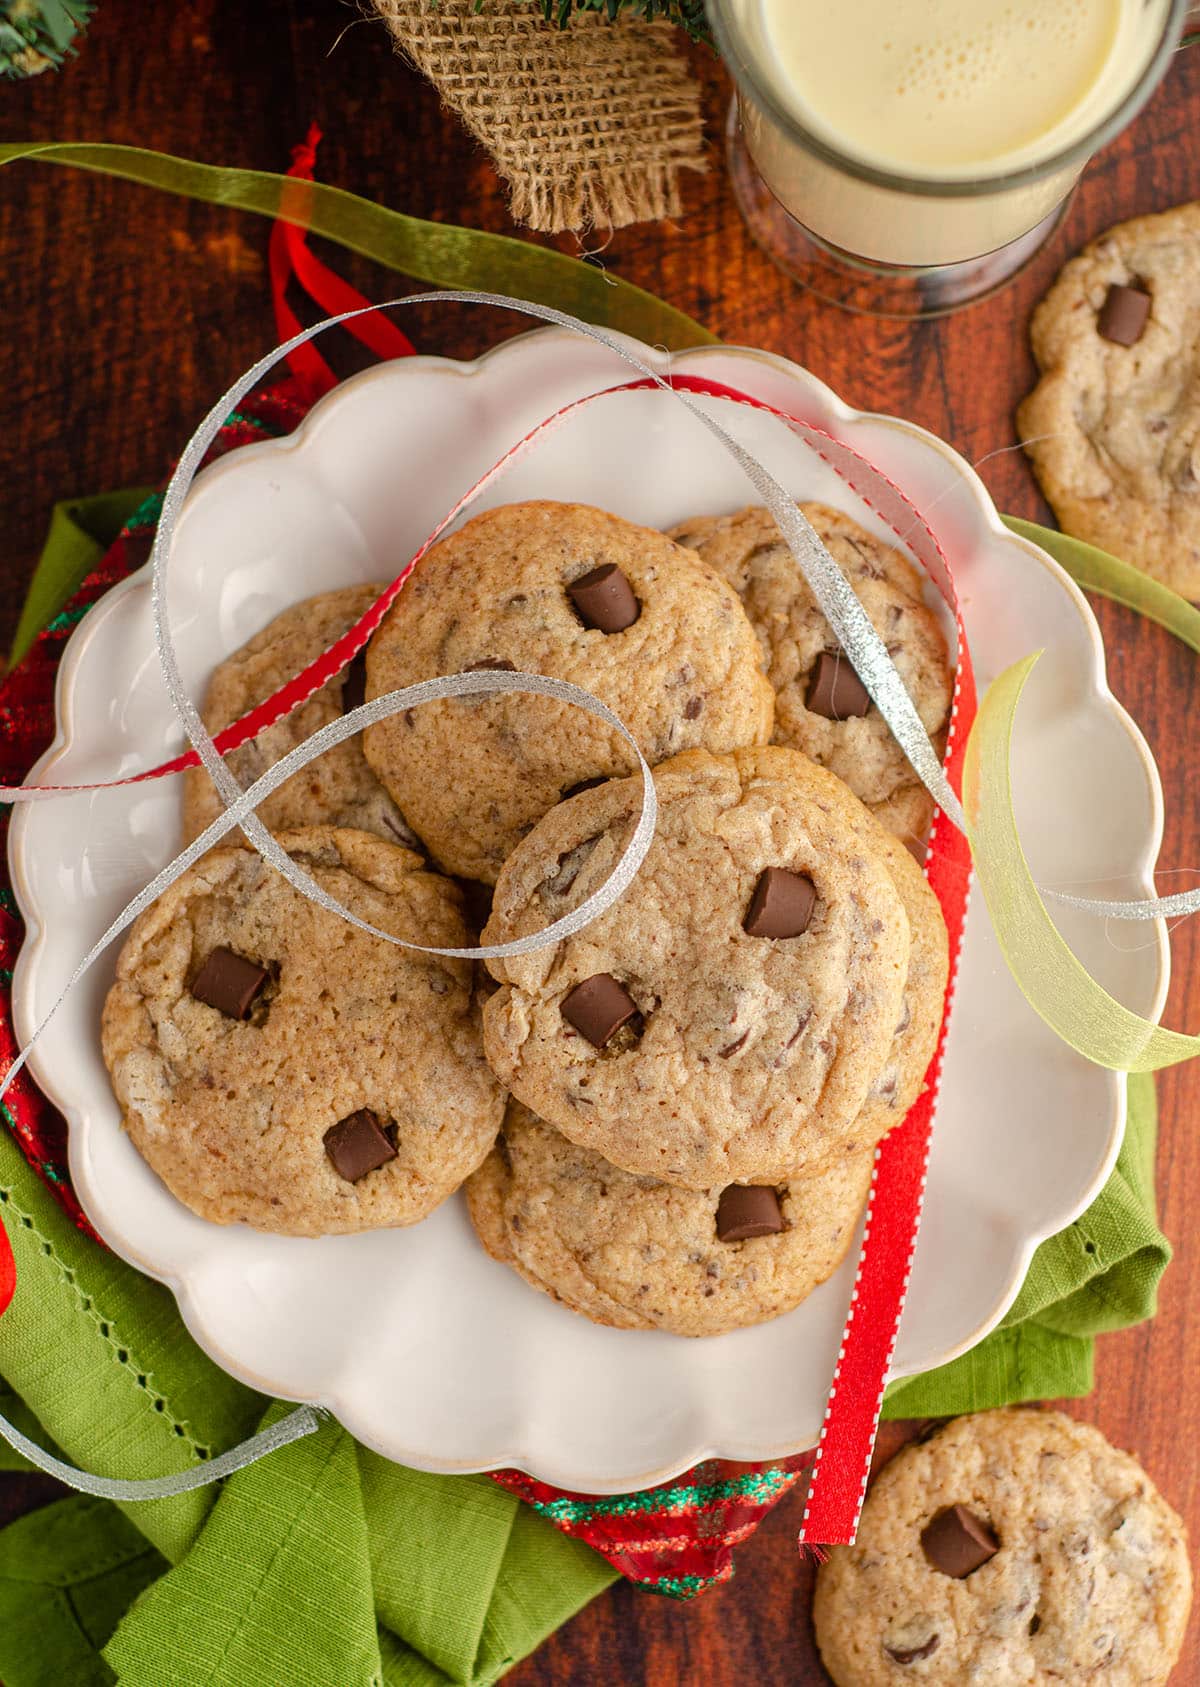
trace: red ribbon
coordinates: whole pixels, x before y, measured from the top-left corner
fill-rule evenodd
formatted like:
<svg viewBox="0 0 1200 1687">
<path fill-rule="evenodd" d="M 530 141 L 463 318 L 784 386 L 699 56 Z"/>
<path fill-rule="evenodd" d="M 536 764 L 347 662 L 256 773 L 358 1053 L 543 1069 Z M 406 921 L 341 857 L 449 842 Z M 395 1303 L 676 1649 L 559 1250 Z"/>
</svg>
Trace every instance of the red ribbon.
<svg viewBox="0 0 1200 1687">
<path fill-rule="evenodd" d="M 0 1223 L 0 1315 L 2 1315 L 12 1300 L 16 1285 L 16 1272 L 14 1256 L 4 1228 Z"/>
<path fill-rule="evenodd" d="M 273 223 L 269 245 L 269 271 L 277 333 L 281 342 L 298 335 L 303 326 L 287 300 L 288 283 L 294 278 L 327 317 L 366 307 L 370 302 L 324 264 L 309 248 L 306 228 L 281 216 Z M 388 360 L 415 354 L 415 348 L 387 314 L 377 313 L 353 319 L 345 325 L 349 332 L 381 359 Z M 310 402 L 332 389 L 339 379 L 310 340 L 293 349 L 287 358 L 295 379 Z M 300 185 L 313 180 L 317 148 L 323 135 L 318 125 L 313 122 L 303 143 L 294 148 L 288 177 Z M 280 209 L 306 221 L 308 195 L 301 185 L 286 190 Z"/>
<path fill-rule="evenodd" d="M 949 933 L 951 970 L 941 1034 L 922 1097 L 879 1147 L 855 1289 L 827 1407 L 800 1539 L 802 1543 L 852 1541 L 865 1489 L 885 1385 L 910 1274 L 920 1217 L 931 1131 L 970 883 L 970 855 L 966 838 L 939 812 L 935 819 L 925 865 L 927 877 L 940 902 Z M 962 761 L 976 706 L 974 679 L 951 570 L 935 533 L 899 488 L 844 442 L 737 389 L 682 374 L 670 383 L 679 390 L 740 403 L 775 415 L 807 442 L 920 559 L 954 614 L 958 633 L 958 662 L 945 765 L 953 787 L 960 793 Z M 551 416 L 512 448 L 453 508 L 372 607 L 314 663 L 214 740 L 223 752 L 254 737 L 330 680 L 366 643 L 415 566 L 443 531 L 520 452 L 583 405 L 625 392 L 656 388 L 656 382 L 643 379 L 583 397 Z M 160 777 L 199 762 L 194 751 L 136 776 L 108 783 L 123 785 Z M 5 1246 L 6 1261 L 0 1261 L 0 1311 L 5 1280 L 11 1297 L 12 1256 Z M 97 789 L 93 785 L 47 789 Z M 1 796 L 22 794 L 25 786 Z"/>
<path fill-rule="evenodd" d="M 925 1089 L 902 1122 L 878 1146 L 861 1252 L 847 1321 L 830 1390 L 799 1537 L 802 1546 L 853 1542 L 866 1490 L 885 1388 L 908 1287 L 922 1209 L 929 1152 L 967 907 L 970 878 L 969 849 L 962 834 L 939 812 L 936 817 L 925 862 L 926 876 L 941 905 L 949 937 L 951 965 L 938 1044 L 926 1076 Z M 961 765 L 969 729 L 960 700 L 960 728 L 945 764 L 955 790 L 961 792 Z M 974 685 L 965 644 L 960 659 L 960 696 L 969 689 L 971 719 L 975 710 Z"/>
</svg>

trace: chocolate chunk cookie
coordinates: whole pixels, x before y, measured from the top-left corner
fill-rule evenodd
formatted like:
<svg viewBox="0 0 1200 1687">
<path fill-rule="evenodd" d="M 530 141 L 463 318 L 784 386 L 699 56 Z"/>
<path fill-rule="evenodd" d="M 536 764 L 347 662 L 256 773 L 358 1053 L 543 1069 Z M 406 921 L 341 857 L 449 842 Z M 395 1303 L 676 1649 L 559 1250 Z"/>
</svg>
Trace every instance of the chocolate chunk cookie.
<svg viewBox="0 0 1200 1687">
<path fill-rule="evenodd" d="M 515 1268 L 530 1284 L 596 1321 L 626 1329 L 663 1329 L 684 1336 L 705 1336 L 765 1321 L 795 1307 L 836 1269 L 849 1247 L 872 1178 L 873 1154 L 841 1155 L 827 1171 L 771 1188 L 692 1191 L 623 1172 L 594 1152 L 573 1144 L 518 1103 L 511 1101 L 496 1148 L 467 1184 L 469 1211 L 478 1234 L 492 1257 Z M 750 1199 L 749 1213 L 730 1210 Z"/>
<path fill-rule="evenodd" d="M 879 1475 L 867 1497 L 855 1546 L 834 1548 L 818 1576 L 813 1617 L 822 1657 L 837 1687 L 900 1687 L 905 1681 L 939 1687 L 1021 1682 L 1036 1687 L 1103 1682 L 1114 1687 L 1155 1687 L 1166 1682 L 1181 1649 L 1192 1594 L 1184 1526 L 1131 1456 L 1113 1448 L 1096 1429 L 1055 1412 L 1008 1408 L 956 1419 L 926 1442 L 906 1446 Z"/>
<path fill-rule="evenodd" d="M 874 1145 L 904 1117 L 923 1089 L 925 1077 L 935 1051 L 942 1022 L 949 965 L 948 940 L 940 905 L 908 849 L 894 836 L 863 816 L 861 836 L 874 847 L 881 849 L 887 869 L 907 915 L 910 933 L 910 950 L 900 1015 L 888 1055 L 841 1150 L 848 1152 Z"/>
<path fill-rule="evenodd" d="M 600 696 L 621 717 L 652 764 L 692 746 L 721 750 L 768 741 L 773 705 L 754 636 L 735 595 L 713 570 L 663 536 L 587 506 L 537 502 L 504 506 L 478 516 L 433 549 L 418 567 L 370 645 L 367 668 L 369 696 L 429 677 L 475 668 L 521 669 L 570 681 Z M 544 698 L 513 694 L 492 699 L 457 699 L 435 703 L 370 728 L 365 736 L 367 758 L 439 864 L 448 871 L 491 884 L 521 836 L 569 789 L 587 779 L 630 772 L 629 747 L 608 728 L 576 708 Z"/>
<path fill-rule="evenodd" d="M 844 784 L 796 751 L 760 747 L 721 757 L 690 751 L 656 769 L 659 827 L 643 867 L 619 903 L 583 931 L 551 948 L 489 964 L 501 986 L 484 1007 L 485 1047 L 496 1074 L 520 1100 L 566 1135 L 628 1171 L 701 1191 L 739 1183 L 780 1182 L 866 1140 L 858 1118 L 871 1098 L 892 1118 L 880 1088 L 909 1083 L 895 1068 L 896 1027 L 903 1026 L 913 938 L 884 834 Z M 582 901 L 608 877 L 637 820 L 641 780 L 627 778 L 582 792 L 552 810 L 513 853 L 500 877 L 484 941 L 495 944 L 537 930 Z M 910 860 L 919 887 L 920 919 L 940 921 L 940 911 Z M 913 1018 L 924 1027 L 928 1017 L 924 1000 Z"/>
<path fill-rule="evenodd" d="M 282 613 L 214 670 L 201 715 L 210 733 L 217 733 L 273 694 L 344 634 L 379 596 L 383 586 L 369 584 L 341 589 L 302 601 Z M 357 736 L 328 751 L 284 783 L 258 808 L 259 817 L 271 832 L 326 823 L 367 830 L 411 848 L 418 844 L 399 809 L 371 772 Z M 227 756 L 226 765 L 244 787 L 250 785 L 288 752 L 363 699 L 363 661 L 361 656 L 291 713 Z M 189 769 L 183 780 L 184 842 L 191 842 L 217 817 L 223 806 L 205 769 Z M 229 842 L 240 842 L 240 833 L 233 833 Z"/>
<path fill-rule="evenodd" d="M 132 1142 L 180 1201 L 204 1218 L 305 1237 L 412 1223 L 434 1209 L 485 1158 L 503 1116 L 503 1097 L 484 1060 L 470 963 L 413 953 L 373 938 L 304 898 L 248 849 L 215 849 L 172 886 L 131 928 L 103 1014 L 103 1052 Z M 469 943 L 458 888 L 424 869 L 419 856 L 362 831 L 322 827 L 281 834 L 281 844 L 325 889 L 361 917 L 403 939 L 454 948 Z"/>
<path fill-rule="evenodd" d="M 1132 562 L 1186 597 L 1200 600 L 1200 202 L 1119 224 L 1085 247 L 1064 269 L 1033 315 L 1030 338 L 1042 379 L 1017 412 L 1017 427 L 1046 496 L 1065 531 Z"/>
<path fill-rule="evenodd" d="M 800 749 L 843 779 L 891 832 L 914 844 L 925 839 L 934 805 L 840 648 L 768 509 L 752 507 L 724 517 L 694 517 L 674 528 L 671 537 L 695 550 L 735 589 L 757 634 L 776 699 L 774 742 Z M 817 503 L 799 506 L 850 581 L 876 631 L 884 641 L 932 739 L 941 746 L 952 696 L 952 678 L 946 643 L 936 617 L 923 599 L 921 574 L 901 551 L 877 538 L 840 511 Z"/>
</svg>

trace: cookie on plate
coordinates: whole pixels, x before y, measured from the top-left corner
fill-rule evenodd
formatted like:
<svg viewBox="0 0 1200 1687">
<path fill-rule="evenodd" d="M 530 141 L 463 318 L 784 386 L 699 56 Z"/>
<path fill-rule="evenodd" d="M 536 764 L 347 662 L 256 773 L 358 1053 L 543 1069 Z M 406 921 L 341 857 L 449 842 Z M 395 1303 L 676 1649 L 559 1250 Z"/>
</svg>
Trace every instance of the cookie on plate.
<svg viewBox="0 0 1200 1687">
<path fill-rule="evenodd" d="M 870 1185 L 873 1154 L 842 1155 L 826 1171 L 774 1187 L 692 1191 L 623 1172 L 594 1152 L 577 1146 L 516 1102 L 510 1102 L 496 1148 L 465 1186 L 470 1214 L 481 1241 L 494 1258 L 515 1268 L 530 1284 L 597 1322 L 628 1329 L 662 1329 L 684 1336 L 707 1336 L 765 1321 L 795 1307 L 835 1270 L 849 1248 Z"/>
<path fill-rule="evenodd" d="M 735 589 L 758 636 L 776 700 L 774 743 L 800 749 L 843 779 L 889 830 L 914 845 L 925 839 L 934 804 L 846 659 L 768 509 L 749 507 L 726 517 L 698 516 L 671 530 L 677 542 L 695 549 Z M 946 642 L 936 616 L 923 599 L 921 573 L 899 549 L 880 540 L 840 511 L 811 502 L 799 506 L 850 581 L 872 623 L 889 650 L 930 737 L 941 747 L 952 697 L 952 678 Z"/>
<path fill-rule="evenodd" d="M 381 594 L 383 586 L 367 584 L 339 589 L 302 601 L 286 610 L 216 668 L 209 685 L 201 718 L 213 734 L 239 719 L 301 671 L 348 630 Z M 411 848 L 420 846 L 400 811 L 373 774 L 364 757 L 360 735 L 330 749 L 284 783 L 261 804 L 257 814 L 269 831 L 324 824 L 367 830 Z M 342 714 L 348 697 L 352 706 L 363 701 L 363 659 L 359 657 L 295 710 L 226 757 L 226 765 L 244 788 L 252 783 L 291 750 Z M 224 808 L 205 769 L 196 767 L 183 776 L 184 842 L 193 841 Z M 241 842 L 237 831 L 227 841 Z"/>
<path fill-rule="evenodd" d="M 425 556 L 370 644 L 367 667 L 369 697 L 421 679 L 474 668 L 521 669 L 573 682 L 602 698 L 625 723 L 652 764 L 693 746 L 723 750 L 769 740 L 773 705 L 754 636 L 735 594 L 712 569 L 664 536 L 588 506 L 535 501 L 499 507 L 474 518 Z M 369 728 L 364 738 L 368 760 L 444 870 L 491 884 L 522 835 L 575 784 L 630 772 L 633 764 L 625 741 L 577 707 L 517 693 L 489 699 L 456 699 L 430 704 Z"/>
<path fill-rule="evenodd" d="M 720 756 L 688 751 L 654 771 L 660 811 L 656 835 L 641 870 L 613 908 L 557 946 L 488 963 L 501 987 L 484 1006 L 485 1048 L 498 1077 L 523 1103 L 570 1138 L 628 1171 L 699 1190 L 778 1181 L 865 1143 L 858 1120 L 877 1086 L 901 1085 L 893 1047 L 904 1016 L 913 938 L 884 833 L 844 784 L 796 751 L 763 747 Z M 637 821 L 642 782 L 616 779 L 578 794 L 552 810 L 514 852 L 501 874 L 484 940 L 491 944 L 534 932 L 576 906 L 609 876 Z M 940 925 L 940 910 L 921 880 L 917 893 L 916 919 Z M 909 1015 L 924 1028 L 930 1015 L 925 999 Z M 937 965 L 926 973 L 924 991 L 937 993 Z"/>
<path fill-rule="evenodd" d="M 1184 596 L 1200 600 L 1200 202 L 1119 224 L 1086 246 L 1064 269 L 1034 313 L 1029 332 L 1042 379 L 1017 412 L 1017 428 L 1044 492 L 1064 530 L 1137 565 Z"/>
<path fill-rule="evenodd" d="M 1096 1429 L 1053 1411 L 1007 1408 L 956 1419 L 927 1441 L 906 1446 L 880 1473 L 867 1496 L 855 1545 L 834 1547 L 818 1575 L 813 1617 L 822 1658 L 837 1687 L 899 1687 L 907 1681 L 930 1687 L 963 1687 L 969 1683 L 1025 1683 L 1040 1687 L 1103 1682 L 1114 1687 L 1155 1687 L 1166 1682 L 1180 1651 L 1192 1595 L 1184 1526 L 1132 1457 L 1112 1447 Z"/>
<path fill-rule="evenodd" d="M 484 1060 L 471 963 L 407 951 L 360 931 L 297 893 L 252 850 L 215 849 L 170 887 L 134 924 L 125 942 L 103 1015 L 103 1051 L 128 1132 L 138 1150 L 179 1200 L 205 1219 L 293 1235 L 312 1236 L 415 1223 L 447 1197 L 486 1156 L 503 1116 L 503 1096 Z M 469 944 L 458 888 L 427 870 L 415 854 L 362 831 L 321 827 L 281 834 L 278 841 L 324 888 L 361 918 L 405 940 L 452 948 Z"/>
<path fill-rule="evenodd" d="M 910 933 L 910 948 L 900 1015 L 885 1063 L 841 1149 L 849 1153 L 874 1145 L 904 1118 L 924 1087 L 924 1080 L 935 1051 L 942 1022 L 949 967 L 948 935 L 939 903 L 912 855 L 899 839 L 865 816 L 861 833 L 874 848 L 881 848 L 887 869 L 907 915 Z"/>
</svg>

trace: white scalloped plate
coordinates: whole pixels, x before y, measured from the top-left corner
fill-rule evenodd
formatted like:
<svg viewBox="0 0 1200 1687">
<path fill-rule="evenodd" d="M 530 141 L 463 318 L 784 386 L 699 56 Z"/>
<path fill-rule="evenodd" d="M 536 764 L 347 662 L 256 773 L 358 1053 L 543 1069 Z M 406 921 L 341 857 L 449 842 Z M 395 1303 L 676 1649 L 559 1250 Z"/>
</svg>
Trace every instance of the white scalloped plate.
<svg viewBox="0 0 1200 1687">
<path fill-rule="evenodd" d="M 814 1444 L 850 1291 L 853 1260 L 796 1311 L 764 1326 L 705 1341 L 599 1327 L 566 1311 L 490 1260 L 474 1240 L 459 1197 L 413 1229 L 311 1242 L 207 1224 L 176 1203 L 124 1137 L 99 1052 L 98 1024 L 115 954 L 75 990 L 33 1053 L 35 1077 L 68 1117 L 74 1185 L 94 1226 L 123 1257 L 173 1287 L 189 1329 L 215 1361 L 266 1393 L 324 1403 L 364 1442 L 399 1462 L 449 1472 L 513 1465 L 573 1489 L 614 1492 L 663 1480 L 710 1454 L 751 1461 Z M 177 533 L 170 604 L 187 684 L 198 698 L 214 664 L 294 600 L 341 584 L 390 576 L 467 486 L 518 437 L 567 401 L 625 378 L 610 352 L 553 328 L 510 341 L 475 364 L 423 357 L 381 366 L 339 387 L 290 439 L 241 449 L 200 477 Z M 733 383 L 842 437 L 881 466 L 930 515 L 957 570 L 981 684 L 1035 646 L 1047 649 L 1022 702 L 1013 766 L 1024 841 L 1040 883 L 1120 896 L 1151 894 L 1161 827 L 1161 786 L 1144 740 L 1106 688 L 1099 631 L 1082 596 L 1049 557 L 1003 529 L 981 482 L 948 447 L 912 425 L 850 410 L 814 377 L 780 357 L 709 347 L 672 359 L 672 367 Z M 1115 1159 L 1124 1122 L 1124 1080 L 1073 1055 L 1032 1013 L 1005 971 L 978 895 L 969 919 L 922 1228 L 893 1374 L 934 1367 L 978 1342 L 1011 1303 L 1035 1243 L 1075 1218 L 1101 1186 Z M 96 935 L 178 847 L 177 786 L 163 783 L 21 808 L 10 831 L 13 879 L 29 931 L 13 983 L 17 1030 L 26 1039 Z M 670 396 L 653 391 L 588 406 L 522 457 L 482 502 L 544 497 L 589 501 L 654 527 L 751 501 L 751 489 L 721 447 Z M 57 739 L 34 776 L 61 784 L 111 778 L 156 763 L 182 745 L 154 658 L 147 572 L 114 588 L 77 629 L 59 670 Z M 1126 1004 L 1153 1017 L 1162 1011 L 1168 970 L 1165 930 L 1062 915 L 1063 930 L 1088 966 Z M 723 422 L 796 494 L 850 507 L 844 487 L 776 423 L 752 410 L 719 405 Z"/>
</svg>

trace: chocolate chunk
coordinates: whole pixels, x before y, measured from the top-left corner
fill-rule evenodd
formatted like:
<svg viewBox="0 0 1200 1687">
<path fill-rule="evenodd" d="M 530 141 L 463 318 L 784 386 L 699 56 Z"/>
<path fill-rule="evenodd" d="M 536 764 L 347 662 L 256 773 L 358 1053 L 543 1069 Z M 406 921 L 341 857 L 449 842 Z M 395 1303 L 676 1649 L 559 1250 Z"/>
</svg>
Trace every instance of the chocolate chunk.
<svg viewBox="0 0 1200 1687">
<path fill-rule="evenodd" d="M 848 658 L 840 651 L 835 653 L 821 652 L 811 672 L 805 706 L 812 712 L 832 720 L 842 721 L 848 718 L 865 716 L 870 708 L 871 698 Z"/>
<path fill-rule="evenodd" d="M 885 1644 L 883 1649 L 887 1655 L 900 1665 L 908 1665 L 928 1658 L 936 1651 L 940 1643 L 940 1637 L 935 1631 L 923 1645 L 912 1647 L 895 1647 Z"/>
<path fill-rule="evenodd" d="M 561 1011 L 564 1018 L 597 1048 L 603 1048 L 619 1030 L 638 1015 L 637 1004 L 621 984 L 610 974 L 602 973 L 586 979 L 572 990 L 561 1003 Z"/>
<path fill-rule="evenodd" d="M 716 1221 L 718 1240 L 727 1243 L 779 1233 L 783 1228 L 783 1220 L 778 1198 L 774 1187 L 731 1185 L 722 1192 L 719 1199 Z"/>
<path fill-rule="evenodd" d="M 961 1504 L 956 1504 L 938 1511 L 922 1532 L 920 1539 L 925 1556 L 933 1568 L 955 1579 L 964 1579 L 990 1560 L 999 1550 L 1000 1542 L 988 1524 Z"/>
<path fill-rule="evenodd" d="M 512 661 L 502 658 L 484 658 L 468 665 L 463 671 L 468 673 L 483 671 L 497 671 L 516 672 L 515 666 Z"/>
<path fill-rule="evenodd" d="M 808 929 L 816 899 L 815 886 L 807 876 L 776 867 L 769 867 L 760 874 L 743 923 L 744 932 L 752 937 L 787 938 L 802 934 Z"/>
<path fill-rule="evenodd" d="M 190 987 L 192 996 L 233 1019 L 244 1020 L 248 1018 L 254 1002 L 271 975 L 267 969 L 227 948 L 221 947 L 212 951 L 202 965 Z"/>
<path fill-rule="evenodd" d="M 358 1109 L 329 1128 L 323 1135 L 325 1151 L 336 1172 L 346 1181 L 356 1183 L 369 1173 L 397 1157 L 396 1147 L 374 1113 L 366 1109 Z"/>
<path fill-rule="evenodd" d="M 703 697 L 695 696 L 689 699 L 684 709 L 684 718 L 689 721 L 697 720 L 703 709 Z"/>
<path fill-rule="evenodd" d="M 1143 334 L 1151 309 L 1151 295 L 1143 288 L 1112 284 L 1109 288 L 1098 316 L 1097 331 L 1106 340 L 1127 347 L 1136 343 Z"/>
<path fill-rule="evenodd" d="M 614 564 L 604 564 L 588 572 L 568 585 L 568 593 L 584 626 L 609 634 L 623 630 L 636 622 L 641 614 L 640 605 L 624 573 Z"/>
<path fill-rule="evenodd" d="M 366 652 L 365 647 L 348 664 L 344 671 L 342 687 L 342 712 L 347 715 L 366 701 Z"/>
</svg>

